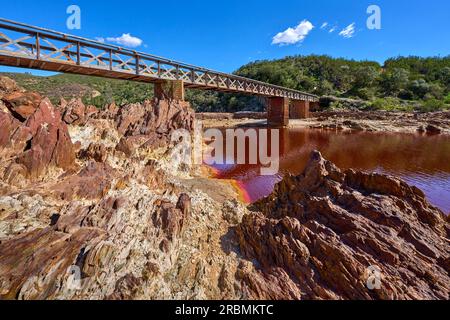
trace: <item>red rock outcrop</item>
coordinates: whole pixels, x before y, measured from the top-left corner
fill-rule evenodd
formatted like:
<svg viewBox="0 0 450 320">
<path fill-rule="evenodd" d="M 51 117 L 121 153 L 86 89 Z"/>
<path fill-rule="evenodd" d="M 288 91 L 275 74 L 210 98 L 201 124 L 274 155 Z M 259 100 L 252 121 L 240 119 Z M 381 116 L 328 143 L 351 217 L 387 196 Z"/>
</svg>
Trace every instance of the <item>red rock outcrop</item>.
<svg viewBox="0 0 450 320">
<path fill-rule="evenodd" d="M 116 116 L 115 120 L 118 132 L 126 137 L 146 137 L 145 147 L 152 147 L 159 146 L 168 142 L 170 135 L 174 130 L 181 129 L 185 129 L 189 131 L 193 130 L 195 115 L 188 103 L 180 101 L 173 101 L 169 102 L 165 100 L 159 100 L 155 99 L 146 101 L 142 104 L 132 104 L 121 107 Z M 124 141 L 122 144 L 126 145 L 131 143 Z"/>
<path fill-rule="evenodd" d="M 429 204 L 421 191 L 395 178 L 377 174 L 369 174 L 350 170 L 343 172 L 322 157 L 319 152 L 314 152 L 304 173 L 296 177 L 290 175 L 277 185 L 272 195 L 254 205 L 255 212 L 244 217 L 243 222 L 236 230 L 242 254 L 253 263 L 243 263 L 237 273 L 238 278 L 244 282 L 248 297 L 262 299 L 449 299 L 450 285 L 450 225 L 442 212 Z"/>
<path fill-rule="evenodd" d="M 84 124 L 85 120 L 86 107 L 81 100 L 82 99 L 77 98 L 79 99 L 73 99 L 67 104 L 66 109 L 63 115 L 63 121 L 68 124 L 71 125 L 69 124 L 77 125 Z"/>
<path fill-rule="evenodd" d="M 77 174 L 68 176 L 51 187 L 51 191 L 57 198 L 68 201 L 71 201 L 75 199 L 99 199 L 106 195 L 112 186 L 112 181 L 115 176 L 115 170 L 105 163 L 100 163 L 92 161 Z"/>
<path fill-rule="evenodd" d="M 97 205 L 85 206 L 72 203 L 61 209 L 47 228 L 40 228 L 18 235 L 0 243 L 0 299 L 54 299 L 58 297 L 88 297 L 94 295 L 100 298 L 133 299 L 143 290 L 139 285 L 133 293 L 125 294 L 128 286 L 126 279 L 133 278 L 138 285 L 148 284 L 152 279 L 144 275 L 150 272 L 147 267 L 158 268 L 149 261 L 151 251 L 155 246 L 163 257 L 173 246 L 178 245 L 189 213 L 182 209 L 190 206 L 185 197 L 182 202 L 187 206 L 179 209 L 167 201 L 156 207 L 153 212 L 137 212 L 135 200 L 116 197 L 105 197 Z M 142 270 L 143 275 L 135 276 L 130 272 L 122 276 L 120 270 L 128 263 L 128 259 L 135 259 L 141 262 L 135 266 Z M 130 250 L 138 240 L 145 243 L 145 249 L 148 256 L 133 256 L 134 252 Z M 71 282 L 71 270 L 78 271 L 78 283 Z M 134 221 L 127 218 L 130 213 L 139 215 L 141 219 Z M 136 250 L 144 250 L 139 246 L 135 246 Z M 156 257 L 156 253 L 152 251 L 151 256 Z M 153 221 L 144 221 L 150 217 Z M 135 233 L 129 234 L 132 229 Z"/>
<path fill-rule="evenodd" d="M 96 117 L 100 119 L 105 119 L 112 120 L 116 118 L 118 111 L 119 113 L 119 107 L 115 104 L 117 103 L 113 102 L 107 105 L 106 105 L 104 109 L 98 113 L 97 113 Z"/>
<path fill-rule="evenodd" d="M 23 89 L 19 87 L 15 81 L 7 77 L 1 76 L 0 77 L 0 98 L 4 96 L 5 95 L 15 92 L 19 92 L 24 90 Z"/>
<path fill-rule="evenodd" d="M 27 145 L 23 153 L 19 154 L 14 162 L 24 165 L 27 170 L 27 178 L 36 179 L 43 175 L 49 167 L 58 167 L 67 170 L 74 168 L 75 164 L 75 154 L 73 145 L 69 135 L 67 127 L 61 120 L 61 116 L 48 99 L 43 99 L 38 108 L 33 115 L 29 117 L 24 126 L 30 131 L 32 138 L 27 141 Z"/>
<path fill-rule="evenodd" d="M 46 98 L 35 105 L 16 102 L 21 115 L 0 103 L 0 193 L 0 299 L 124 299 L 161 298 L 180 290 L 170 287 L 176 280 L 167 280 L 180 263 L 177 258 L 183 255 L 182 239 L 190 223 L 192 206 L 190 197 L 182 192 L 153 157 L 151 148 L 165 146 L 173 130 L 180 128 L 191 130 L 194 112 L 183 102 L 172 101 L 170 105 L 155 100 L 119 108 L 113 103 L 102 113 L 91 106 L 84 106 L 81 100 L 63 101 L 56 110 Z M 14 82 L 0 79 L 0 98 L 11 95 L 32 96 L 17 89 Z M 23 105 L 32 106 L 27 113 L 23 112 Z M 185 290 L 191 296 L 192 286 L 186 286 Z M 47 170 L 55 166 L 64 170 Z M 72 144 L 69 129 L 76 144 Z M 143 117 L 137 120 L 135 113 Z"/>
<path fill-rule="evenodd" d="M 21 235 L 10 241 L 0 243 L 0 255 L 2 258 L 0 262 L 0 299 L 46 299 L 58 290 L 58 284 L 62 278 L 67 276 L 69 267 L 73 265 L 86 243 L 91 242 L 98 241 L 101 234 L 101 230 L 84 228 L 83 230 L 79 228 L 71 234 L 60 232 L 55 232 L 53 226 L 45 229 L 37 229 L 31 232 Z M 32 245 L 32 251 L 29 249 Z"/>
<path fill-rule="evenodd" d="M 47 172 L 50 167 L 59 167 L 66 171 L 75 167 L 75 157 L 74 148 L 68 133 L 67 127 L 61 120 L 61 116 L 48 99 L 43 99 L 36 93 L 25 92 L 16 86 L 10 84 L 3 90 L 10 93 L 2 98 L 8 110 L 0 111 L 0 153 L 9 165 L 4 172 L 4 180 L 14 184 L 20 180 L 20 176 L 32 179 L 37 179 Z"/>
<path fill-rule="evenodd" d="M 8 159 L 22 152 L 25 148 L 28 141 L 32 138 L 32 134 L 30 129 L 22 124 L 20 121 L 15 118 L 9 113 L 4 112 L 0 111 L 0 154 L 2 159 Z"/>
<path fill-rule="evenodd" d="M 37 93 L 31 92 L 14 92 L 10 94 L 3 97 L 2 99 L 5 105 L 12 114 L 19 120 L 23 122 L 29 117 L 34 114 L 39 105 L 43 98 Z"/>
<path fill-rule="evenodd" d="M 68 103 L 62 100 L 59 107 L 62 112 L 63 120 L 66 124 L 71 125 L 85 125 L 88 120 L 95 115 L 98 111 L 95 107 L 90 105 L 88 106 L 85 105 L 80 98 L 74 98 Z"/>
<path fill-rule="evenodd" d="M 106 162 L 109 153 L 107 148 L 101 143 L 91 143 L 87 149 L 85 149 L 81 150 L 78 154 L 79 158 L 84 159 L 92 159 L 96 161 L 97 162 L 102 163 Z"/>
<path fill-rule="evenodd" d="M 179 237 L 183 231 L 183 227 L 186 221 L 189 217 L 190 209 L 190 198 L 186 195 L 182 195 L 179 200 L 176 206 L 170 202 L 166 201 L 161 203 L 158 208 L 154 213 L 152 217 L 152 221 L 155 228 L 160 229 L 164 231 L 166 237 L 161 243 L 160 247 L 163 251 L 168 252 L 167 244 L 171 242 L 174 238 Z"/>
<path fill-rule="evenodd" d="M 118 132 L 122 137 L 116 147 L 116 151 L 122 152 L 128 157 L 135 155 L 138 149 L 155 149 L 169 145 L 171 133 L 178 129 L 193 130 L 195 115 L 188 103 L 180 101 L 169 101 L 153 99 L 145 101 L 141 104 L 131 104 L 123 106 L 119 109 L 113 104 L 109 105 L 106 109 L 96 116 L 101 119 L 109 119 L 113 118 Z"/>
</svg>

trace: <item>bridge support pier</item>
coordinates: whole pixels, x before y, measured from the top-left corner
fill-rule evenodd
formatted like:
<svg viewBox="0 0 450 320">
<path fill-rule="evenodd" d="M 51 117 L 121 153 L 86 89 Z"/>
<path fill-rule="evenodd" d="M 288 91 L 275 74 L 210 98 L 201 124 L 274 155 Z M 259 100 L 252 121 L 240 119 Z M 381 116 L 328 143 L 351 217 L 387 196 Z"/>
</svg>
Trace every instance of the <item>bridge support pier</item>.
<svg viewBox="0 0 450 320">
<path fill-rule="evenodd" d="M 305 119 L 310 117 L 310 102 L 308 101 L 297 100 L 293 100 L 290 109 L 290 118 L 293 119 Z"/>
<path fill-rule="evenodd" d="M 310 105 L 310 110 L 314 112 L 320 111 L 320 102 L 316 101 L 318 102 L 311 102 Z"/>
<path fill-rule="evenodd" d="M 154 95 L 157 99 L 162 100 L 177 100 L 184 101 L 185 95 L 184 82 L 181 80 L 168 80 L 166 81 L 161 81 L 154 84 Z"/>
<path fill-rule="evenodd" d="M 279 97 L 269 97 L 268 100 L 268 125 L 281 127 L 289 125 L 289 98 Z"/>
</svg>

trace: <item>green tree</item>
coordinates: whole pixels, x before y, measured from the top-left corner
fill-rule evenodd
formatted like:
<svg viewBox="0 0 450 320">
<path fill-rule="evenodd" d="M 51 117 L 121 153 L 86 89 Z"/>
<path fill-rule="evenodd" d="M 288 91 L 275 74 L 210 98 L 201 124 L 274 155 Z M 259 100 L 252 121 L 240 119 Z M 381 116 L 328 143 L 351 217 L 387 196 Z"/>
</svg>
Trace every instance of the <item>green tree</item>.
<svg viewBox="0 0 450 320">
<path fill-rule="evenodd" d="M 382 74 L 380 83 L 383 90 L 385 94 L 390 95 L 397 96 L 399 92 L 403 89 L 405 89 L 408 84 L 409 80 L 409 73 L 406 69 L 396 68 L 392 70 Z"/>
</svg>

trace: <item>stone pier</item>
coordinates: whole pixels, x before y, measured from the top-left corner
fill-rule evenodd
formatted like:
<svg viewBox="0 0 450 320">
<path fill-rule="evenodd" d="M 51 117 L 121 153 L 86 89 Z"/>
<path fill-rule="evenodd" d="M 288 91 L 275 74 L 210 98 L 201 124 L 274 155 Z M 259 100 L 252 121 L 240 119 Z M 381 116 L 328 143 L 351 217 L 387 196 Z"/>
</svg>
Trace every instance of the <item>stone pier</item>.
<svg viewBox="0 0 450 320">
<path fill-rule="evenodd" d="M 310 102 L 308 101 L 297 100 L 293 100 L 290 107 L 290 118 L 293 119 L 305 119 L 310 117 Z"/>
<path fill-rule="evenodd" d="M 272 97 L 268 99 L 268 124 L 271 126 L 277 126 L 281 127 L 289 125 L 289 98 L 279 97 Z"/>
<path fill-rule="evenodd" d="M 315 112 L 320 111 L 320 102 L 318 101 L 314 102 L 311 102 L 310 105 L 310 111 L 311 111 Z"/>
<path fill-rule="evenodd" d="M 157 99 L 164 100 L 175 100 L 184 101 L 185 95 L 184 82 L 181 80 L 170 80 L 158 82 L 154 84 L 154 95 Z"/>
</svg>

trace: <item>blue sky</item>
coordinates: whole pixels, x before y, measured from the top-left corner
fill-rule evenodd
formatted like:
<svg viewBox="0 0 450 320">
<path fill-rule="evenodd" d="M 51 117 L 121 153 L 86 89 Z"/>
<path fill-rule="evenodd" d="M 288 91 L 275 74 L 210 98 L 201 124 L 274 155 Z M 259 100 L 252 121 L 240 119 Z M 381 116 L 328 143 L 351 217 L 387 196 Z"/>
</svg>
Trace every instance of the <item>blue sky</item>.
<svg viewBox="0 0 450 320">
<path fill-rule="evenodd" d="M 226 72 L 230 72 L 251 61 L 265 59 L 273 59 L 291 55 L 326 54 L 337 57 L 374 60 L 382 62 L 387 58 L 400 55 L 443 56 L 450 54 L 450 0 L 338 0 L 280 0 L 276 1 L 252 0 L 206 1 L 201 0 L 181 1 L 170 1 L 136 0 L 128 2 L 121 1 L 53 0 L 16 0 L 2 2 L 0 13 L 1 17 L 90 38 L 102 38 L 117 41 L 127 34 L 143 41 L 137 50 Z M 81 30 L 68 30 L 66 26 L 66 8 L 73 3 L 81 8 Z M 368 5 L 376 4 L 381 8 L 382 30 L 369 30 L 366 26 Z M 276 38 L 292 41 L 299 40 L 296 44 L 287 45 L 274 44 L 274 37 L 289 28 L 293 29 Z M 352 25 L 355 31 L 348 33 L 353 37 L 344 37 L 342 31 Z M 0 66 L 0 71 L 12 70 Z M 328 26 L 321 29 L 326 21 Z M 335 32 L 329 32 L 334 26 Z"/>
</svg>

